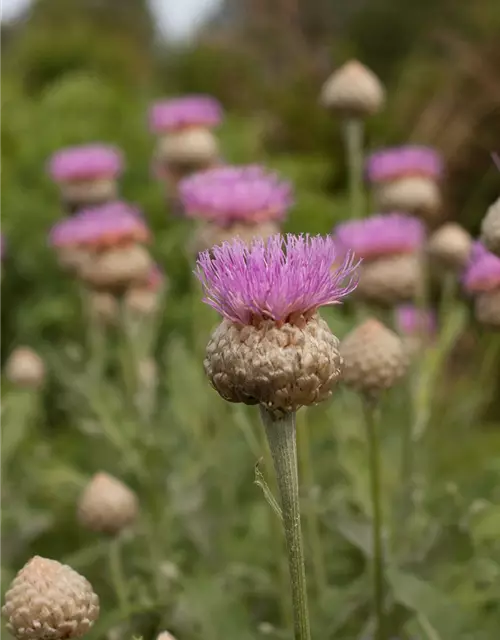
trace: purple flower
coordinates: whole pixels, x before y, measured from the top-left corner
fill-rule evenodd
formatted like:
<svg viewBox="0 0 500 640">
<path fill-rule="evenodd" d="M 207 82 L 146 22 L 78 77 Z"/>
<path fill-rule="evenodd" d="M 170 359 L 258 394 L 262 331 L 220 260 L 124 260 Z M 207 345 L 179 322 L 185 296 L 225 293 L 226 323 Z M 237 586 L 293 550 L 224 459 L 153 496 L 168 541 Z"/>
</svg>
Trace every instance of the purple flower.
<svg viewBox="0 0 500 640">
<path fill-rule="evenodd" d="M 443 164 L 440 155 L 432 148 L 421 146 L 403 146 L 383 149 L 375 152 L 366 159 L 366 173 L 369 181 L 375 183 L 383 182 L 410 176 L 422 176 L 436 179 L 440 177 L 443 171 Z"/>
<path fill-rule="evenodd" d="M 421 309 L 412 305 L 403 305 L 398 307 L 397 306 L 395 319 L 398 332 L 406 336 L 410 336 L 422 334 L 429 336 L 433 336 L 437 330 L 437 319 L 434 310 Z"/>
<path fill-rule="evenodd" d="M 364 219 L 354 220 L 339 224 L 334 230 L 333 233 L 337 247 L 340 252 L 351 251 L 363 258 L 369 259 L 387 255 L 413 253 L 421 247 L 425 239 L 425 226 L 420 220 L 409 215 L 400 213 L 390 213 L 386 214 L 377 214 Z"/>
<path fill-rule="evenodd" d="M 292 187 L 289 183 L 280 179 L 276 174 L 268 172 L 263 168 L 256 165 L 237 167 L 222 167 L 194 174 L 182 181 L 179 187 L 179 196 L 183 204 L 187 216 L 213 222 L 221 226 L 227 226 L 235 222 L 255 224 L 271 220 L 282 220 L 292 203 Z"/>
<path fill-rule="evenodd" d="M 52 229 L 49 235 L 49 244 L 55 247 L 85 246 L 92 247 L 104 247 L 129 242 L 145 242 L 149 240 L 150 234 L 148 228 L 137 210 L 124 202 L 119 201 L 96 207 L 82 210 L 76 214 L 57 223 Z"/>
<path fill-rule="evenodd" d="M 240 239 L 224 243 L 200 254 L 197 261 L 196 275 L 202 284 L 204 295 L 203 301 L 211 306 L 224 317 L 237 324 L 252 324 L 262 319 L 271 319 L 280 324 L 310 317 L 321 306 L 337 304 L 355 289 L 357 283 L 355 272 L 358 264 L 349 253 L 340 265 L 332 237 L 310 236 L 274 235 L 266 241 L 256 237 L 249 247 Z"/>
<path fill-rule="evenodd" d="M 215 127 L 221 122 L 223 115 L 222 107 L 216 99 L 206 95 L 190 95 L 157 102 L 151 106 L 149 116 L 150 130 L 157 133 L 175 130 L 186 127 L 194 126 Z"/>
<path fill-rule="evenodd" d="M 115 177 L 123 171 L 123 158 L 121 152 L 113 146 L 100 144 L 91 144 L 61 149 L 52 156 L 49 163 L 49 171 L 54 181 L 59 182 L 94 179 L 105 177 Z"/>
<path fill-rule="evenodd" d="M 469 262 L 463 274 L 463 284 L 466 291 L 471 294 L 487 291 L 491 291 L 500 287 L 500 258 L 490 252 L 479 242 L 474 241 Z"/>
</svg>

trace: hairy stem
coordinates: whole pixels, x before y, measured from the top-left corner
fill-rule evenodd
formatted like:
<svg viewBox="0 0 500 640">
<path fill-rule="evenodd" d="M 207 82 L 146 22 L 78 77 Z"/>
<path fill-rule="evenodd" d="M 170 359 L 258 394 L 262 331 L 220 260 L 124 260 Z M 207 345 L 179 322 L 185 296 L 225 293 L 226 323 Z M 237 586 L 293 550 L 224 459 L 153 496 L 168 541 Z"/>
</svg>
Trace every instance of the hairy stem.
<svg viewBox="0 0 500 640">
<path fill-rule="evenodd" d="M 283 521 L 289 568 L 294 619 L 294 634 L 295 640 L 311 640 L 310 631 L 303 545 L 301 530 L 297 457 L 295 413 L 290 413 L 283 417 L 278 417 L 261 407 L 261 416 L 264 426 L 275 469 L 278 487 L 281 498 Z"/>
<path fill-rule="evenodd" d="M 363 144 L 364 124 L 362 119 L 352 117 L 345 120 L 343 124 L 344 141 L 347 158 L 348 168 L 349 192 L 350 200 L 351 218 L 359 218 L 363 217 Z"/>
</svg>

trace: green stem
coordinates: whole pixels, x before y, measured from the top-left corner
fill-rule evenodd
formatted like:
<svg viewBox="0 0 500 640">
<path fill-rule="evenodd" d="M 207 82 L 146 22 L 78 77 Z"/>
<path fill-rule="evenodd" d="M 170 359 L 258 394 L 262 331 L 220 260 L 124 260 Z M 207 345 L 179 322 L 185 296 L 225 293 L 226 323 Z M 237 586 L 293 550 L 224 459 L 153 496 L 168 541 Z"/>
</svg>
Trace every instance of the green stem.
<svg viewBox="0 0 500 640">
<path fill-rule="evenodd" d="M 348 168 L 349 189 L 351 213 L 351 218 L 363 218 L 363 142 L 364 126 L 363 119 L 352 117 L 345 120 L 343 124 L 344 141 L 347 158 Z"/>
<path fill-rule="evenodd" d="M 373 539 L 373 576 L 374 604 L 377 627 L 375 640 L 385 640 L 384 591 L 382 531 L 382 514 L 380 460 L 379 440 L 376 428 L 376 403 L 371 399 L 365 398 L 363 402 L 363 409 L 367 434 L 369 458 L 370 487 L 373 517 L 372 535 Z"/>
<path fill-rule="evenodd" d="M 299 414 L 298 425 L 298 444 L 299 462 L 302 481 L 303 493 L 306 497 L 306 515 L 307 536 L 312 557 L 312 567 L 314 578 L 315 589 L 317 597 L 321 597 L 325 590 L 327 582 L 325 567 L 324 554 L 322 544 L 317 507 L 313 498 L 313 494 L 315 483 L 311 451 L 311 445 L 307 420 L 307 410 L 305 409 Z"/>
<path fill-rule="evenodd" d="M 291 587 L 292 603 L 294 615 L 294 634 L 295 640 L 311 640 L 310 631 L 303 545 L 301 530 L 297 456 L 296 445 L 296 435 L 295 412 L 290 413 L 282 417 L 278 417 L 271 413 L 261 406 L 260 411 L 275 469 L 278 486 L 281 498 L 285 538 L 287 549 Z"/>
<path fill-rule="evenodd" d="M 119 536 L 117 536 L 110 541 L 109 550 L 109 561 L 110 575 L 114 590 L 119 604 L 119 608 L 125 617 L 127 616 L 128 608 L 128 597 L 126 580 L 123 569 L 121 558 L 121 543 Z"/>
</svg>

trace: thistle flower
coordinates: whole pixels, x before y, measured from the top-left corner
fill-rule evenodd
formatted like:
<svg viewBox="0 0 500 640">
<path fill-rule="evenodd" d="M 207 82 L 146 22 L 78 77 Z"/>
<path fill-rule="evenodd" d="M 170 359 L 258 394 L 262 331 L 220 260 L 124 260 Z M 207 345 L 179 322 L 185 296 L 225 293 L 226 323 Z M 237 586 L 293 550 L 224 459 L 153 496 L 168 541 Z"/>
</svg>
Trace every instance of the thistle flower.
<svg viewBox="0 0 500 640">
<path fill-rule="evenodd" d="M 336 226 L 333 232 L 337 248 L 341 251 L 350 250 L 367 261 L 386 256 L 416 253 L 422 246 L 425 239 L 425 229 L 421 221 L 411 216 L 401 213 L 388 213 L 386 214 L 377 214 L 361 220 L 354 220 L 342 223 Z"/>
<path fill-rule="evenodd" d="M 356 60 L 351 60 L 334 72 L 323 85 L 320 98 L 321 103 L 327 108 L 346 116 L 365 117 L 380 111 L 385 101 L 385 91 L 378 77 L 366 67 Z"/>
<path fill-rule="evenodd" d="M 431 310 L 419 308 L 412 305 L 401 305 L 395 311 L 395 319 L 398 332 L 404 336 L 408 336 L 423 335 L 431 337 L 437 332 L 437 321 L 436 314 Z"/>
<path fill-rule="evenodd" d="M 454 270 L 462 270 L 468 261 L 470 256 L 472 245 L 472 239 L 469 233 L 462 227 L 455 223 L 447 223 L 434 232 L 429 239 L 426 248 L 428 254 L 439 266 Z"/>
<path fill-rule="evenodd" d="M 500 287 L 500 258 L 487 250 L 481 242 L 474 242 L 469 262 L 463 274 L 463 283 L 465 290 L 469 293 L 474 294 L 496 290 Z"/>
<path fill-rule="evenodd" d="M 93 476 L 80 498 L 78 505 L 78 520 L 84 527 L 97 532 L 112 534 L 116 534 L 134 522 L 138 515 L 139 506 L 136 494 L 118 479 L 104 472 L 100 472 Z"/>
<path fill-rule="evenodd" d="M 219 394 L 228 401 L 264 405 L 270 412 L 286 414 L 302 406 L 319 402 L 329 397 L 340 375 L 341 363 L 338 353 L 338 341 L 317 313 L 319 307 L 338 303 L 355 288 L 355 272 L 357 265 L 349 254 L 339 266 L 332 238 L 289 235 L 285 237 L 274 236 L 266 242 L 255 238 L 249 247 L 238 238 L 199 255 L 196 274 L 202 284 L 205 296 L 204 301 L 220 313 L 224 318 L 209 342 L 204 363 L 206 373 Z"/>
<path fill-rule="evenodd" d="M 340 352 L 344 362 L 343 380 L 345 384 L 368 396 L 375 396 L 384 390 L 390 388 L 405 375 L 408 365 L 408 356 L 402 341 L 398 336 L 375 319 L 370 318 L 347 335 L 341 343 Z"/>
<path fill-rule="evenodd" d="M 152 105 L 149 115 L 149 122 L 151 131 L 161 134 L 177 130 L 188 127 L 194 127 L 211 128 L 217 126 L 221 122 L 223 115 L 222 107 L 216 99 L 206 95 L 190 95 L 186 96 L 160 101 Z"/>
<path fill-rule="evenodd" d="M 440 155 L 432 148 L 421 146 L 402 146 L 382 149 L 375 152 L 366 159 L 366 172 L 369 182 L 378 184 L 408 177 L 423 177 L 438 180 L 443 172 L 443 164 Z"/>
<path fill-rule="evenodd" d="M 35 556 L 20 570 L 6 594 L 2 613 L 7 622 L 7 629 L 18 640 L 67 640 L 84 636 L 91 628 L 99 615 L 99 600 L 88 581 L 70 567 L 53 560 Z"/>
<path fill-rule="evenodd" d="M 482 232 L 482 239 L 486 247 L 493 253 L 500 257 L 500 197 L 490 206 L 482 222 L 481 230 Z"/>
<path fill-rule="evenodd" d="M 37 353 L 28 347 L 17 347 L 10 355 L 7 361 L 5 371 L 7 379 L 15 385 L 21 388 L 32 389 L 38 389 L 44 384 L 46 374 L 44 362 Z"/>
</svg>

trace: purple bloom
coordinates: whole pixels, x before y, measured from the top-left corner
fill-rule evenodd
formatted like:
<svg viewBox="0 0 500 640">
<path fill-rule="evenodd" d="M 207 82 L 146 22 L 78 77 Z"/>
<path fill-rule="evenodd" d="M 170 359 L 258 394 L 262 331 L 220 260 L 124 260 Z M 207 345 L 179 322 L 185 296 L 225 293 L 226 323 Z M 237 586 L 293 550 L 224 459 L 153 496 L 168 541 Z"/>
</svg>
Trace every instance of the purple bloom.
<svg viewBox="0 0 500 640">
<path fill-rule="evenodd" d="M 121 152 L 113 146 L 100 144 L 89 144 L 61 149 L 52 156 L 49 163 L 49 170 L 54 181 L 61 182 L 92 179 L 106 177 L 115 177 L 123 171 L 123 158 Z"/>
<path fill-rule="evenodd" d="M 202 219 L 224 226 L 235 222 L 255 224 L 271 220 L 282 220 L 293 201 L 291 185 L 277 176 L 256 165 L 237 167 L 222 167 L 194 174 L 182 181 L 179 187 L 179 196 L 183 204 L 187 216 Z"/>
<path fill-rule="evenodd" d="M 422 176 L 436 179 L 440 177 L 443 171 L 443 165 L 441 157 L 436 151 L 431 148 L 422 146 L 402 146 L 383 149 L 373 153 L 366 159 L 366 173 L 369 181 L 375 183 L 383 182 L 410 176 Z"/>
<path fill-rule="evenodd" d="M 365 219 L 354 220 L 339 224 L 333 231 L 338 250 L 342 252 L 352 251 L 360 257 L 368 259 L 388 255 L 407 253 L 413 253 L 421 247 L 425 239 L 425 228 L 423 223 L 418 219 L 406 214 L 398 213 L 389 213 L 387 214 L 377 214 Z"/>
<path fill-rule="evenodd" d="M 221 122 L 223 114 L 222 108 L 219 102 L 215 99 L 206 95 L 190 95 L 157 102 L 151 106 L 149 116 L 150 130 L 157 133 L 175 130 L 186 127 L 194 126 L 215 127 Z"/>
<path fill-rule="evenodd" d="M 348 254 L 340 265 L 332 237 L 310 236 L 274 235 L 266 241 L 256 237 L 249 247 L 240 239 L 224 243 L 200 254 L 197 261 L 196 275 L 202 284 L 204 293 L 203 301 L 211 306 L 227 319 L 238 324 L 252 324 L 262 319 L 271 319 L 280 324 L 310 317 L 321 306 L 337 304 L 357 287 L 355 273 L 358 263 Z"/>
<path fill-rule="evenodd" d="M 399 332 L 406 336 L 410 336 L 422 334 L 429 336 L 433 336 L 437 330 L 437 320 L 435 312 L 432 310 L 421 309 L 411 305 L 401 305 L 396 310 L 396 325 Z"/>
<path fill-rule="evenodd" d="M 81 246 L 98 247 L 110 246 L 128 242 L 145 242 L 149 240 L 150 234 L 144 221 L 137 210 L 124 202 L 117 201 L 97 207 L 82 210 L 76 214 L 57 223 L 52 229 L 49 236 L 49 244 L 55 247 Z"/>
<path fill-rule="evenodd" d="M 493 290 L 500 287 L 500 258 L 490 252 L 479 242 L 474 241 L 469 262 L 463 274 L 463 283 L 464 287 L 468 293 L 476 293 Z"/>
</svg>

